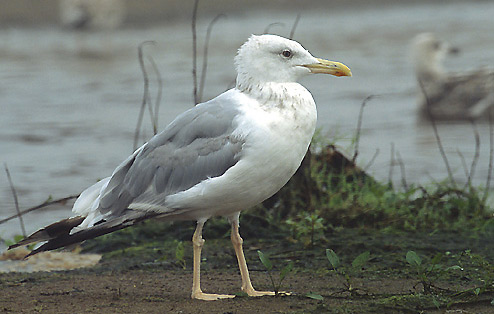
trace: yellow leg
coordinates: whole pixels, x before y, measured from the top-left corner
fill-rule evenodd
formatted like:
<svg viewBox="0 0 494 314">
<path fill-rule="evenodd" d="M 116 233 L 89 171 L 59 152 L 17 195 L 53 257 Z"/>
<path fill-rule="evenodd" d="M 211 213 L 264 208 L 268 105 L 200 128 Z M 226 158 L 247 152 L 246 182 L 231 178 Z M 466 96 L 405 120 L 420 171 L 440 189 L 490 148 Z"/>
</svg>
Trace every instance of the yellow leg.
<svg viewBox="0 0 494 314">
<path fill-rule="evenodd" d="M 205 300 L 209 301 L 227 298 L 234 298 L 234 295 L 210 294 L 203 293 L 200 287 L 200 274 L 201 252 L 205 242 L 202 236 L 202 230 L 205 222 L 199 221 L 198 223 L 192 239 L 193 245 L 193 282 L 191 298 L 196 299 Z"/>
<path fill-rule="evenodd" d="M 233 219 L 231 222 L 232 229 L 231 232 L 231 240 L 236 253 L 237 258 L 241 275 L 242 283 L 241 289 L 250 296 L 254 296 L 275 295 L 275 293 L 270 291 L 256 291 L 253 287 L 250 278 L 242 246 L 244 240 L 240 237 L 239 230 L 239 226 L 238 219 Z"/>
</svg>

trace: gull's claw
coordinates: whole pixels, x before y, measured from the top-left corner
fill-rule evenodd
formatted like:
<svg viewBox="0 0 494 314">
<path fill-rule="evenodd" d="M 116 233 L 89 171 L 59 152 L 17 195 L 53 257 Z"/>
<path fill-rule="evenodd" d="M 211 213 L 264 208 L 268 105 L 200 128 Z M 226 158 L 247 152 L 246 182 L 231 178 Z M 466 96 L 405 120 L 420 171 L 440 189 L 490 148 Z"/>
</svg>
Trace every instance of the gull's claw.
<svg viewBox="0 0 494 314">
<path fill-rule="evenodd" d="M 195 299 L 208 301 L 212 301 L 221 299 L 225 299 L 234 298 L 235 296 L 236 295 L 217 294 L 210 294 L 201 292 L 197 292 L 192 294 L 192 298 Z"/>
</svg>

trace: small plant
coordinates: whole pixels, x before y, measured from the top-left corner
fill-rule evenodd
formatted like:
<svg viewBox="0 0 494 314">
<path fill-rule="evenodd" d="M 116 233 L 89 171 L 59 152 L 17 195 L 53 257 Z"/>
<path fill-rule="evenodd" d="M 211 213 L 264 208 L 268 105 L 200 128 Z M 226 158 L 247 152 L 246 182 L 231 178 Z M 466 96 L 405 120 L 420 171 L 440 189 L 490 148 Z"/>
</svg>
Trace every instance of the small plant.
<svg viewBox="0 0 494 314">
<path fill-rule="evenodd" d="M 336 272 L 345 279 L 345 283 L 344 283 L 346 290 L 352 294 L 356 292 L 357 290 L 352 283 L 351 275 L 352 275 L 359 270 L 367 263 L 370 258 L 370 252 L 368 251 L 362 253 L 355 258 L 352 262 L 350 266 L 341 265 L 341 262 L 337 254 L 331 249 L 326 249 L 326 256 L 332 267 L 335 272 Z"/>
<path fill-rule="evenodd" d="M 308 299 L 318 300 L 320 301 L 324 299 L 324 297 L 319 294 L 317 294 L 312 292 L 305 294 L 305 297 L 310 298 Z"/>
<path fill-rule="evenodd" d="M 273 277 L 272 271 L 273 269 L 273 265 L 271 261 L 264 253 L 259 250 L 257 252 L 260 260 L 266 269 L 272 284 L 273 291 L 274 291 L 276 296 L 280 294 L 280 289 L 283 281 L 290 272 L 292 272 L 293 268 L 293 262 L 291 262 L 283 268 L 280 272 L 279 277 L 277 282 Z"/>
<path fill-rule="evenodd" d="M 324 238 L 324 220 L 317 211 L 311 213 L 303 211 L 297 215 L 296 219 L 289 219 L 285 222 L 289 225 L 294 235 L 294 239 L 302 241 L 305 246 L 314 247 L 316 241 Z"/>
<path fill-rule="evenodd" d="M 176 247 L 175 252 L 175 258 L 177 262 L 177 264 L 181 266 L 184 270 L 186 269 L 185 250 L 184 245 L 182 241 L 179 241 Z"/>
<path fill-rule="evenodd" d="M 442 253 L 438 253 L 433 257 L 428 265 L 425 265 L 420 257 L 413 251 L 408 251 L 406 255 L 406 260 L 417 272 L 419 283 L 422 284 L 423 288 L 425 294 L 432 294 L 435 287 L 434 282 L 451 270 L 463 270 L 460 266 L 456 265 L 447 267 L 441 263 L 443 259 L 444 255 Z"/>
<path fill-rule="evenodd" d="M 476 271 L 470 271 L 465 277 L 477 284 L 472 288 L 461 291 L 456 294 L 457 297 L 464 296 L 473 295 L 477 297 L 484 293 L 492 293 L 494 285 L 494 265 L 490 264 L 486 259 L 486 258 L 480 255 L 472 253 L 470 250 L 466 250 L 460 254 L 460 265 L 466 263 L 469 269 L 473 269 Z M 492 305 L 494 305 L 494 298 L 491 302 Z"/>
</svg>

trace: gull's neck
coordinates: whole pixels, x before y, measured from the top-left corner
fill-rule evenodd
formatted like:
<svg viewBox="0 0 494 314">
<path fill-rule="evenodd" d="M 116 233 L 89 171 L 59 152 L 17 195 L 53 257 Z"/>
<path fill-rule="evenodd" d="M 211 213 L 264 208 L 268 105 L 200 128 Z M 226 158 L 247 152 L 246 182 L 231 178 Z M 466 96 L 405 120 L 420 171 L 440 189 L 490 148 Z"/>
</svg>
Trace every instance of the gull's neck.
<svg viewBox="0 0 494 314">
<path fill-rule="evenodd" d="M 430 82 L 442 80 L 446 75 L 444 70 L 441 65 L 441 60 L 436 56 L 426 56 L 428 57 L 423 57 L 417 60 L 416 61 L 415 69 L 417 77 L 421 80 L 426 82 Z"/>
<path fill-rule="evenodd" d="M 308 90 L 300 84 L 296 82 L 255 82 L 252 80 L 241 80 L 237 79 L 236 89 L 252 98 L 256 99 L 260 104 L 268 106 L 278 106 L 290 103 L 314 103 L 312 96 Z"/>
<path fill-rule="evenodd" d="M 267 114 L 261 119 L 271 131 L 283 137 L 289 135 L 290 140 L 286 140 L 293 146 L 293 140 L 302 146 L 301 150 L 304 154 L 314 133 L 317 119 L 317 112 L 314 100 L 310 92 L 300 84 L 296 82 L 267 82 L 255 84 L 238 84 L 238 79 L 235 90 L 254 101 L 245 102 L 250 106 L 254 107 L 252 112 L 263 113 Z"/>
</svg>

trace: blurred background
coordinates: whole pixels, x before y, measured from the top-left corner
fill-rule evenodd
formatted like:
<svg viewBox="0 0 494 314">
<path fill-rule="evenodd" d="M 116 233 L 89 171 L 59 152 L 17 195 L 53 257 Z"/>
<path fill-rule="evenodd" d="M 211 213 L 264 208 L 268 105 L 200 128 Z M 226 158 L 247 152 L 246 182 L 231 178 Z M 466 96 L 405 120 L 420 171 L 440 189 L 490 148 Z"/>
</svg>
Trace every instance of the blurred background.
<svg viewBox="0 0 494 314">
<path fill-rule="evenodd" d="M 55 199 L 79 193 L 88 186 L 112 173 L 113 169 L 133 151 L 133 141 L 143 93 L 143 78 L 137 56 L 138 45 L 151 39 L 157 44 L 144 47 L 145 55 L 153 58 L 161 74 L 163 90 L 159 118 L 159 131 L 178 114 L 193 106 L 192 53 L 191 19 L 194 1 L 153 0 L 139 1 L 110 1 L 109 8 L 62 12 L 59 0 L 0 0 L 0 162 L 7 165 L 19 197 L 20 208 L 25 209 L 41 203 L 51 197 Z M 311 91 L 318 105 L 320 133 L 351 157 L 361 104 L 367 96 L 375 95 L 364 108 L 357 163 L 381 181 L 393 180 L 398 188 L 405 177 L 407 184 L 426 184 L 447 179 L 448 175 L 430 123 L 419 118 L 417 104 L 417 86 L 410 58 L 410 41 L 419 33 L 430 32 L 460 49 L 460 54 L 446 60 L 445 70 L 455 72 L 470 71 L 483 67 L 492 67 L 494 62 L 494 4 L 490 1 L 371 1 L 350 0 L 316 1 L 230 1 L 200 1 L 197 15 L 198 63 L 200 72 L 207 27 L 218 14 L 226 14 L 214 24 L 209 45 L 208 70 L 202 101 L 207 100 L 226 90 L 235 78 L 233 58 L 239 46 L 252 34 L 268 32 L 287 37 L 299 14 L 300 18 L 293 37 L 315 56 L 342 62 L 351 67 L 353 78 L 310 76 L 300 82 Z M 479 134 L 480 152 L 472 183 L 477 186 L 485 186 L 489 169 L 489 123 L 440 122 L 438 130 L 456 180 L 465 184 L 475 153 L 475 128 Z M 70 216 L 71 203 L 31 213 L 23 217 L 28 233 L 56 220 Z M 0 175 L 0 220 L 15 214 L 14 200 L 3 168 Z M 19 221 L 12 220 L 0 225 L 0 238 L 11 238 L 20 232 Z M 158 80 L 146 58 L 152 100 L 158 94 Z M 152 128 L 146 111 L 140 143 L 152 136 Z M 88 15 L 108 12 L 100 17 L 92 25 Z M 404 174 L 396 163 L 397 155 L 403 160 Z"/>
</svg>

